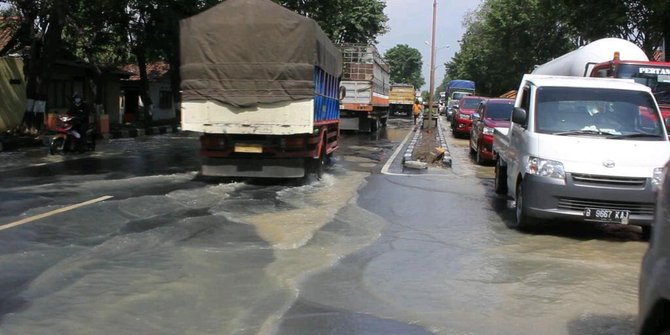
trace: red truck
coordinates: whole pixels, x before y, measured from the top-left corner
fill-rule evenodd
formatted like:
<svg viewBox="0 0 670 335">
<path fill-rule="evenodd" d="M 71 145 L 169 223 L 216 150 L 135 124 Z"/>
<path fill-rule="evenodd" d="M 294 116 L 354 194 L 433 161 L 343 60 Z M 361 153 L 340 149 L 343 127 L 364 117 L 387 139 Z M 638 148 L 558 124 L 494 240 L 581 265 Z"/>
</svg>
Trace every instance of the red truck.
<svg viewBox="0 0 670 335">
<path fill-rule="evenodd" d="M 581 47 L 544 64 L 537 66 L 532 74 L 592 77 L 602 77 L 632 79 L 650 88 L 660 108 L 664 119 L 670 118 L 670 63 L 650 61 L 644 51 L 632 42 L 616 38 L 604 38 Z"/>
<path fill-rule="evenodd" d="M 655 98 L 660 107 L 663 118 L 666 119 L 670 117 L 670 62 L 641 61 L 627 60 L 623 60 L 619 59 L 619 55 L 615 53 L 610 61 L 594 64 L 590 74 L 591 77 L 609 77 L 631 79 L 646 86 L 650 87 Z"/>
</svg>

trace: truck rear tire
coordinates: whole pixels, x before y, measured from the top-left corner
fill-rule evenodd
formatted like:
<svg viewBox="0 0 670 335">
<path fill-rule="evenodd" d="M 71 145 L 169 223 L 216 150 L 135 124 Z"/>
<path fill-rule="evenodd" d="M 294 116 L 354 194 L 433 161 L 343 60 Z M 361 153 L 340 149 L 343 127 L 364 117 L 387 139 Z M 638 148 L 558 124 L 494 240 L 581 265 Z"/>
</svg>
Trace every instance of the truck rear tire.
<svg viewBox="0 0 670 335">
<path fill-rule="evenodd" d="M 507 185 L 507 175 L 506 166 L 502 166 L 500 159 L 498 157 L 495 164 L 495 170 L 494 189 L 496 194 L 506 194 L 508 190 Z"/>
</svg>

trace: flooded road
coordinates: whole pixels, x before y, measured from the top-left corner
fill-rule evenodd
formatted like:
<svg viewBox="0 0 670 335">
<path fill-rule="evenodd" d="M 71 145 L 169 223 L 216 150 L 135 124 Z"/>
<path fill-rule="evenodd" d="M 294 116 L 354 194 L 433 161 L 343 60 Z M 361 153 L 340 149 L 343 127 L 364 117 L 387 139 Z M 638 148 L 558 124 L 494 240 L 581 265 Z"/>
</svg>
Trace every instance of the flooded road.
<svg viewBox="0 0 670 335">
<path fill-rule="evenodd" d="M 115 198 L 0 232 L 0 334 L 81 334 L 102 333 L 143 334 L 534 334 L 540 331 L 547 334 L 630 334 L 634 332 L 639 266 L 646 244 L 632 227 L 588 226 L 549 224 L 527 234 L 508 229 L 504 223 L 512 218 L 505 200 L 492 193 L 492 167 L 475 167 L 468 156 L 466 140 L 448 140 L 455 165 L 438 176 L 389 176 L 380 174 L 381 167 L 409 132 L 409 120 L 399 120 L 377 134 L 347 134 L 324 179 L 303 184 L 294 181 L 209 183 L 197 179 L 197 138 L 185 135 L 111 141 L 94 154 L 81 157 L 48 157 L 40 149 L 0 154 L 0 225 L 108 194 Z"/>
</svg>

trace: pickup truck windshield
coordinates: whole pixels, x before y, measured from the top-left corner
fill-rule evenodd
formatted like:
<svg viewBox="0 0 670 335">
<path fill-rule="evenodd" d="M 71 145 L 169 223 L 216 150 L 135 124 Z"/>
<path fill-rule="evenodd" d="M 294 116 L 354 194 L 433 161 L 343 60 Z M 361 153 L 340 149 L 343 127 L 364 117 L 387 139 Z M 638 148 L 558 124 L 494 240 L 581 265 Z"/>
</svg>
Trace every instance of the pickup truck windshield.
<svg viewBox="0 0 670 335">
<path fill-rule="evenodd" d="M 600 136 L 610 138 L 643 140 L 663 140 L 663 124 L 651 95 L 645 92 L 613 89 L 587 88 L 552 87 L 539 87 L 537 93 L 535 119 L 535 126 L 538 133 L 561 135 Z"/>
</svg>

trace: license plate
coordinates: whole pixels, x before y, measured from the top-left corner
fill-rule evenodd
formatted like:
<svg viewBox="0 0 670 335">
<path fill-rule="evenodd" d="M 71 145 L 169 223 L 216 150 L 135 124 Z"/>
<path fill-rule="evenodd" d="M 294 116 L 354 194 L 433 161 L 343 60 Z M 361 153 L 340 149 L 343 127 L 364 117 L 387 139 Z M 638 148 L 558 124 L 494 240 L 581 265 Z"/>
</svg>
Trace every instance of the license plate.
<svg viewBox="0 0 670 335">
<path fill-rule="evenodd" d="M 262 145 L 248 144 L 236 144 L 234 150 L 237 153 L 262 153 L 263 149 Z"/>
<path fill-rule="evenodd" d="M 591 220 L 628 224 L 629 216 L 630 212 L 627 210 L 617 210 L 605 209 L 589 208 L 585 208 L 584 211 L 584 217 Z"/>
</svg>

